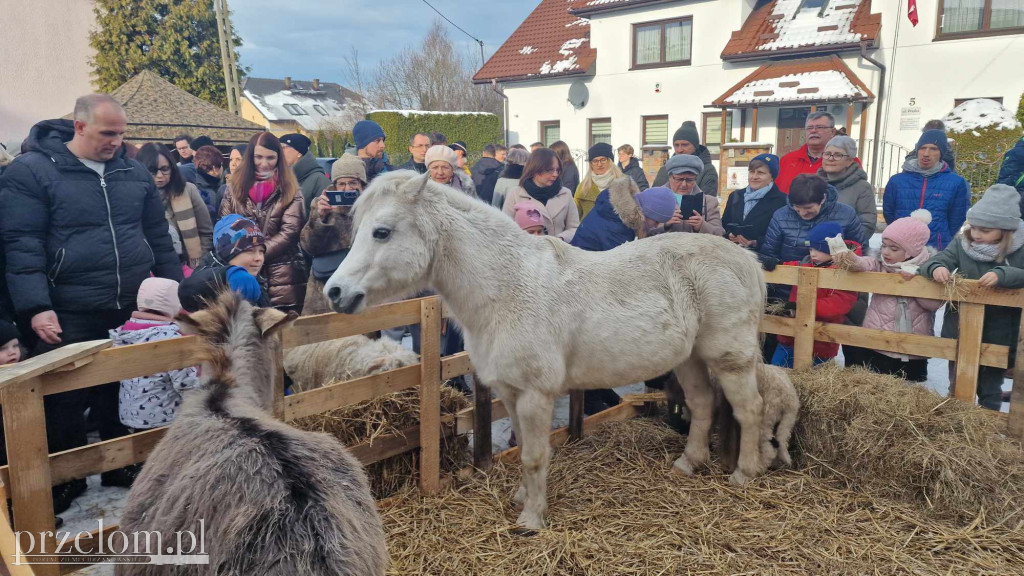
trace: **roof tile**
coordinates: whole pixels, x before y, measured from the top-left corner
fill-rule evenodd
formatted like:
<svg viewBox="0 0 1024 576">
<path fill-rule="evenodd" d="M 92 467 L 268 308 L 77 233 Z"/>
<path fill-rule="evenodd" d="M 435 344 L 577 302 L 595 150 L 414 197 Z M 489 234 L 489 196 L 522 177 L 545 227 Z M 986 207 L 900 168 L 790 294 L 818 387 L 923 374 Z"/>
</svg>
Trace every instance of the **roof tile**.
<svg viewBox="0 0 1024 576">
<path fill-rule="evenodd" d="M 871 0 L 847 0 L 826 4 L 824 10 L 802 9 L 802 0 L 769 0 L 753 10 L 739 30 L 733 33 L 721 56 L 723 60 L 767 57 L 772 52 L 809 52 L 832 51 L 841 46 L 853 47 L 865 40 L 874 43 L 881 29 L 881 15 L 871 13 Z"/>
<path fill-rule="evenodd" d="M 868 88 L 838 56 L 831 55 L 826 57 L 771 62 L 760 67 L 731 88 L 714 101 L 713 105 L 720 107 L 737 107 L 754 104 L 779 104 L 836 101 L 871 101 L 876 97 Z"/>
</svg>

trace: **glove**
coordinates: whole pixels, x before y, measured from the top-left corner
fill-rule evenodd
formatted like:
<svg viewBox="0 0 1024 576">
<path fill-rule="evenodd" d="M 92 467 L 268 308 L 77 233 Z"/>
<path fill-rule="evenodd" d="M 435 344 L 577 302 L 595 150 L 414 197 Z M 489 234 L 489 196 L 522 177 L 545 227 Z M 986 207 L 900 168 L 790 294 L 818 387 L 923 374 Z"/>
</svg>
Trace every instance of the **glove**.
<svg viewBox="0 0 1024 576">
<path fill-rule="evenodd" d="M 762 255 L 759 258 L 761 262 L 762 266 L 765 271 L 773 271 L 777 267 L 780 262 L 777 258 Z"/>
<path fill-rule="evenodd" d="M 239 293 L 252 304 L 258 304 L 262 291 L 257 279 L 247 272 L 244 268 L 237 266 L 230 266 L 226 272 L 226 278 L 229 285 L 232 290 Z"/>
</svg>

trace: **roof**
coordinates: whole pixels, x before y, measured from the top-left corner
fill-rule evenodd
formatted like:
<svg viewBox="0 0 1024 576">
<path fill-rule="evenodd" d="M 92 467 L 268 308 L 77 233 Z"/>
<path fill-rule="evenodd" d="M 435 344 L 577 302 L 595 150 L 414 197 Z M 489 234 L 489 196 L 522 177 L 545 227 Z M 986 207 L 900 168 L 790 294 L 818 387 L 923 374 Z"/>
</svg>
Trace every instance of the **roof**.
<svg viewBox="0 0 1024 576">
<path fill-rule="evenodd" d="M 841 50 L 858 48 L 861 41 L 875 42 L 881 27 L 881 14 L 871 14 L 871 0 L 830 0 L 821 8 L 802 8 L 803 0 L 762 0 L 748 17 L 739 31 L 733 33 L 720 58 L 726 60 L 759 59 L 784 54 L 835 52 Z"/>
<path fill-rule="evenodd" d="M 586 74 L 596 59 L 596 52 L 589 44 L 589 20 L 570 14 L 567 8 L 568 0 L 543 0 L 473 77 L 475 83 L 484 83 L 492 80 L 507 81 Z"/>
<path fill-rule="evenodd" d="M 569 0 L 571 4 L 569 11 L 573 14 L 579 16 L 587 16 L 598 13 L 631 8 L 643 5 L 673 2 L 677 2 L 681 0 Z"/>
<path fill-rule="evenodd" d="M 178 134 L 207 135 L 218 144 L 236 144 L 248 142 L 252 135 L 264 131 L 262 126 L 243 119 L 172 84 L 152 71 L 144 70 L 113 91 L 111 95 L 121 103 L 128 116 L 127 139 L 134 142 L 169 142 Z"/>
<path fill-rule="evenodd" d="M 347 105 L 354 102 L 362 102 L 362 96 L 336 83 L 316 81 L 317 85 L 314 89 L 314 82 L 302 80 L 257 78 L 251 77 L 245 79 L 242 88 L 243 96 L 269 121 L 295 121 L 305 130 L 314 131 L 320 129 L 327 120 L 335 125 L 346 123 L 354 124 L 357 115 L 348 113 Z M 349 126 L 339 125 L 340 128 L 352 128 Z"/>
<path fill-rule="evenodd" d="M 744 105 L 763 104 L 779 105 L 797 103 L 805 104 L 844 101 L 866 102 L 874 100 L 875 96 L 838 56 L 832 55 L 826 57 L 772 62 L 762 66 L 735 85 L 712 103 L 717 107 L 740 107 Z"/>
</svg>

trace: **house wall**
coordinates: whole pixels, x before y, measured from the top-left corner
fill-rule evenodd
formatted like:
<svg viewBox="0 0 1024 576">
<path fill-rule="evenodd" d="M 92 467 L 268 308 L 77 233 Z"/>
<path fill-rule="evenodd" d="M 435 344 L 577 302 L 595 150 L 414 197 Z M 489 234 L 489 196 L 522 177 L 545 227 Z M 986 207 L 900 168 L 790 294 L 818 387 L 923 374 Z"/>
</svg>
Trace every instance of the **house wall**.
<svg viewBox="0 0 1024 576">
<path fill-rule="evenodd" d="M 243 97 L 241 100 L 241 105 L 239 110 L 239 114 L 243 119 L 251 121 L 268 129 L 270 128 L 270 124 L 260 111 L 247 99 Z"/>
<path fill-rule="evenodd" d="M 94 90 L 91 81 L 91 67 L 88 62 L 93 53 L 89 45 L 88 35 L 95 22 L 91 0 L 48 0 L 44 2 L 29 2 L 22 0 L 0 0 L 0 31 L 0 79 L 0 142 L 22 141 L 27 136 L 30 128 L 39 121 L 64 116 L 73 110 L 75 99 Z"/>
</svg>

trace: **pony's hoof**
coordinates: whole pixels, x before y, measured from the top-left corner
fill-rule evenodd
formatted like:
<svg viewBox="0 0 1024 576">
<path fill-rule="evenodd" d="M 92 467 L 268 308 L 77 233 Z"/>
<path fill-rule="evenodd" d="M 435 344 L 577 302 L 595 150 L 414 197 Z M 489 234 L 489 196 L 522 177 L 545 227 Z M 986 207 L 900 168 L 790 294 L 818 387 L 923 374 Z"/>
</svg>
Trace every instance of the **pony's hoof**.
<svg viewBox="0 0 1024 576">
<path fill-rule="evenodd" d="M 743 485 L 747 483 L 754 477 L 745 473 L 741 470 L 737 468 L 729 477 L 729 482 L 735 485 Z"/>
<path fill-rule="evenodd" d="M 679 474 L 687 476 L 691 476 L 695 474 L 695 469 L 690 463 L 685 455 L 681 455 L 673 464 L 672 469 L 673 473 Z"/>
<path fill-rule="evenodd" d="M 517 525 L 521 528 L 528 530 L 541 530 L 545 528 L 545 523 L 541 515 L 524 511 L 518 516 Z"/>
</svg>

